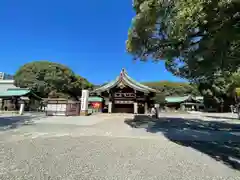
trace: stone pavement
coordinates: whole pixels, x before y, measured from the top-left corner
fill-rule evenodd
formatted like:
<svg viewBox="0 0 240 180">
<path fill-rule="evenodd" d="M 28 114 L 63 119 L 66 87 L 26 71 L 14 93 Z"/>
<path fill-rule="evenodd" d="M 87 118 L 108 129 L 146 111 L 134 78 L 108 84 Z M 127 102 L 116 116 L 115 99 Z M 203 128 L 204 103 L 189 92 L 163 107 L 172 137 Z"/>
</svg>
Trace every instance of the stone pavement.
<svg viewBox="0 0 240 180">
<path fill-rule="evenodd" d="M 164 129 L 151 129 L 145 127 L 133 128 L 124 121 L 134 119 L 134 115 L 122 114 L 103 114 L 86 117 L 42 117 L 26 118 L 30 123 L 24 123 L 22 119 L 18 126 L 14 126 L 10 129 L 6 129 L 0 132 L 0 179 L 37 179 L 41 180 L 58 179 L 67 179 L 71 180 L 86 179 L 116 179 L 123 180 L 127 179 L 140 180 L 164 179 L 169 180 L 179 179 L 186 180 L 224 179 L 229 180 L 238 180 L 240 176 L 240 169 L 238 160 L 240 147 L 238 142 L 228 142 L 229 138 L 225 139 L 219 138 L 217 142 L 213 137 L 224 131 L 203 131 L 193 134 L 194 129 L 182 129 L 182 133 L 177 127 L 161 124 Z M 181 121 L 181 116 L 179 122 L 189 122 L 193 119 L 199 119 L 199 117 L 188 115 L 189 121 Z M 172 115 L 164 119 L 169 119 L 178 120 L 176 115 Z M 16 122 L 16 118 L 11 120 Z"/>
<path fill-rule="evenodd" d="M 85 116 L 67 117 L 61 116 L 53 117 L 37 116 L 33 116 L 26 121 L 15 122 L 14 127 L 10 126 L 4 126 L 1 128 L 10 128 L 16 133 L 20 132 L 20 133 L 24 132 L 25 134 L 24 136 L 30 136 L 26 134 L 34 134 L 34 137 L 43 136 L 61 136 L 65 135 L 78 136 L 94 136 L 92 135 L 101 136 L 130 137 L 149 138 L 158 137 L 166 137 L 172 140 L 213 141 L 217 141 L 228 142 L 226 141 L 240 142 L 240 124 L 238 127 L 237 131 L 230 131 L 222 130 L 224 131 L 211 130 L 204 128 L 203 129 L 188 127 L 179 127 L 183 125 L 176 123 L 183 120 L 182 119 L 191 121 L 200 119 L 204 122 L 206 121 L 208 122 L 213 120 L 213 117 L 210 118 L 205 116 L 182 114 L 165 114 L 161 113 L 159 121 L 158 127 L 151 128 L 155 126 L 156 122 L 150 122 L 148 115 L 146 118 L 147 123 L 145 123 L 136 128 L 132 128 L 129 124 L 125 123 L 126 120 L 135 118 L 133 114 L 98 114 L 90 116 Z M 167 120 L 173 118 L 174 122 L 176 122 L 175 126 L 167 126 L 164 124 L 172 124 L 168 122 L 164 123 Z M 236 121 L 232 121 L 224 119 L 220 120 L 229 124 L 232 122 L 237 125 Z M 7 120 L 15 120 L 18 116 L 11 117 L 7 117 L 6 121 Z M 17 129 L 17 126 L 22 127 Z M 219 118 L 216 120 L 220 121 Z"/>
</svg>

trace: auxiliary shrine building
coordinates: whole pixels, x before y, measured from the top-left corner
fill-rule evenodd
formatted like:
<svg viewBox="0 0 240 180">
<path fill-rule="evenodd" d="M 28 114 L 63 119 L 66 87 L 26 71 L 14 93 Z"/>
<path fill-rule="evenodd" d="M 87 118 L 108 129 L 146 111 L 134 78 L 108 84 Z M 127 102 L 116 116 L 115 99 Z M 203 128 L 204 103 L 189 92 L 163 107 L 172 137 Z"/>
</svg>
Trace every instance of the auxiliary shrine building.
<svg viewBox="0 0 240 180">
<path fill-rule="evenodd" d="M 153 99 L 157 91 L 157 90 L 154 89 L 144 85 L 136 81 L 127 75 L 127 74 L 124 68 L 122 70 L 119 76 L 113 81 L 99 88 L 95 89 L 92 93 L 103 98 L 104 99 L 103 104 L 103 108 L 106 112 L 111 113 L 128 113 L 143 114 L 148 112 L 148 109 L 154 105 L 154 101 Z"/>
</svg>

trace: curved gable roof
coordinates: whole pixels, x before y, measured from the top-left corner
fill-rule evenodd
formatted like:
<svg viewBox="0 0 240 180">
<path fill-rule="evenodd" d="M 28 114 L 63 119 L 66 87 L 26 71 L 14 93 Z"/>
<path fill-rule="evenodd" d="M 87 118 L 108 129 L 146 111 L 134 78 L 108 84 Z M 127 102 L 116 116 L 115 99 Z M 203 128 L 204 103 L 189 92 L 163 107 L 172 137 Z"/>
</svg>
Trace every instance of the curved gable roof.
<svg viewBox="0 0 240 180">
<path fill-rule="evenodd" d="M 106 91 L 116 86 L 121 82 L 130 87 L 139 91 L 147 93 L 153 92 L 157 92 L 158 91 L 154 89 L 144 85 L 131 78 L 132 77 L 128 76 L 125 70 L 126 69 L 122 69 L 121 73 L 120 74 L 115 80 L 101 87 L 94 90 L 93 92 L 101 92 Z"/>
</svg>

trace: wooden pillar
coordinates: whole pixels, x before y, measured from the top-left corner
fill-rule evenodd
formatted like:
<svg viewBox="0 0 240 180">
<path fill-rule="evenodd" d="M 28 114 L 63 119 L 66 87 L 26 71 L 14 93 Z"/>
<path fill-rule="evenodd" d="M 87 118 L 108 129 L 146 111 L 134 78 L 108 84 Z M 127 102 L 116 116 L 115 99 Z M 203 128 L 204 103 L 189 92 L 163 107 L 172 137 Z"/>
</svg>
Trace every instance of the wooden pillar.
<svg viewBox="0 0 240 180">
<path fill-rule="evenodd" d="M 138 107 L 137 96 L 137 92 L 135 88 L 134 91 L 135 96 L 133 105 L 134 107 L 134 114 L 138 114 Z"/>
<path fill-rule="evenodd" d="M 136 102 L 134 102 L 134 114 L 138 114 L 138 103 Z"/>
<path fill-rule="evenodd" d="M 113 97 L 112 92 L 113 94 L 112 89 L 111 89 L 107 91 L 109 96 L 108 110 L 108 113 L 112 113 L 113 106 L 113 102 L 112 104 L 113 100 Z"/>
<path fill-rule="evenodd" d="M 112 103 L 113 102 L 109 101 L 108 106 L 108 113 L 112 113 Z"/>
<path fill-rule="evenodd" d="M 149 103 L 145 102 L 144 109 L 144 113 L 147 114 L 148 114 L 148 104 Z"/>
</svg>

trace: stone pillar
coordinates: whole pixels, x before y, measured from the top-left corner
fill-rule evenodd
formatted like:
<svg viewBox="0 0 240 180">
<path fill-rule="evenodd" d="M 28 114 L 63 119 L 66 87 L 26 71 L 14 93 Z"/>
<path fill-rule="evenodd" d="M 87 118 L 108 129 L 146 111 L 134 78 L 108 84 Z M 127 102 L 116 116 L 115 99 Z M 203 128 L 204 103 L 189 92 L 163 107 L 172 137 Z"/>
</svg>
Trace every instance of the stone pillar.
<svg viewBox="0 0 240 180">
<path fill-rule="evenodd" d="M 112 113 L 112 103 L 113 102 L 109 101 L 108 106 L 108 113 Z"/>
<path fill-rule="evenodd" d="M 80 115 L 86 116 L 87 114 L 88 116 L 88 103 L 89 91 L 87 90 L 82 90 L 81 104 L 81 108 Z"/>
<path fill-rule="evenodd" d="M 195 107 L 193 106 L 192 105 L 191 111 L 195 111 Z"/>
<path fill-rule="evenodd" d="M 138 103 L 136 102 L 134 102 L 134 114 L 138 114 Z"/>
<path fill-rule="evenodd" d="M 196 110 L 199 111 L 199 104 L 196 105 Z"/>
<path fill-rule="evenodd" d="M 180 104 L 180 109 L 183 111 L 185 111 L 185 105 L 184 104 Z"/>
<path fill-rule="evenodd" d="M 20 107 L 19 114 L 22 115 L 23 115 L 24 111 L 25 103 L 23 101 L 20 105 Z"/>
<path fill-rule="evenodd" d="M 148 114 L 148 106 L 147 102 L 145 102 L 144 109 L 144 113 L 147 114 Z"/>
</svg>

